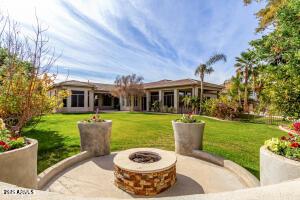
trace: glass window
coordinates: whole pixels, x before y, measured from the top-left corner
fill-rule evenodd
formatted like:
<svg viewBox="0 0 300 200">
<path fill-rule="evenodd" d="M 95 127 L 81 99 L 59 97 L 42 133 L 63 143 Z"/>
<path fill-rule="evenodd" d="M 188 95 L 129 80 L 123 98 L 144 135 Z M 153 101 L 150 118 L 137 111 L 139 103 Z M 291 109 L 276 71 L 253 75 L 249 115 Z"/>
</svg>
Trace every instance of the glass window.
<svg viewBox="0 0 300 200">
<path fill-rule="evenodd" d="M 134 106 L 138 106 L 138 97 L 136 95 L 134 98 Z"/>
<path fill-rule="evenodd" d="M 172 92 L 165 92 L 164 95 L 164 106 L 170 107 L 174 107 L 174 93 Z"/>
<path fill-rule="evenodd" d="M 111 106 L 112 104 L 112 99 L 111 95 L 107 94 L 103 94 L 103 106 Z"/>
<path fill-rule="evenodd" d="M 63 101 L 63 107 L 67 107 L 67 98 L 64 98 Z"/>
<path fill-rule="evenodd" d="M 71 106 L 74 107 L 84 107 L 84 91 L 76 91 L 72 90 L 71 101 Z"/>
</svg>

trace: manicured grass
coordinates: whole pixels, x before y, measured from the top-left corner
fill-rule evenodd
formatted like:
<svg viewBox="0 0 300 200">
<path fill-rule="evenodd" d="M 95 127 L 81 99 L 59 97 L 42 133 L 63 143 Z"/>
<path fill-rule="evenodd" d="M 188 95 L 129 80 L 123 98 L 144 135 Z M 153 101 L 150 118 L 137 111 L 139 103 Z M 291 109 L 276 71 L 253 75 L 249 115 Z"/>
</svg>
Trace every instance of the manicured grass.
<svg viewBox="0 0 300 200">
<path fill-rule="evenodd" d="M 259 149 L 266 139 L 273 137 L 277 137 L 283 134 L 276 126 L 271 125 L 236 122 L 227 122 L 214 120 L 203 117 L 198 117 L 206 122 L 204 141 L 204 150 L 216 154 L 233 161 L 246 168 L 256 176 L 259 177 Z M 174 150 L 173 132 L 171 124 L 171 120 L 179 117 L 179 115 L 171 114 L 155 114 L 114 112 L 116 113 L 105 113 L 101 114 L 104 119 L 112 119 L 113 123 L 111 147 L 112 151 L 116 151 L 136 147 L 154 147 L 169 150 Z M 44 116 L 38 126 L 26 128 L 23 134 L 28 137 L 37 139 L 39 143 L 38 170 L 40 172 L 61 160 L 77 153 L 80 151 L 80 146 L 79 135 L 76 122 L 90 117 L 92 114 L 51 114 L 53 115 Z"/>
</svg>

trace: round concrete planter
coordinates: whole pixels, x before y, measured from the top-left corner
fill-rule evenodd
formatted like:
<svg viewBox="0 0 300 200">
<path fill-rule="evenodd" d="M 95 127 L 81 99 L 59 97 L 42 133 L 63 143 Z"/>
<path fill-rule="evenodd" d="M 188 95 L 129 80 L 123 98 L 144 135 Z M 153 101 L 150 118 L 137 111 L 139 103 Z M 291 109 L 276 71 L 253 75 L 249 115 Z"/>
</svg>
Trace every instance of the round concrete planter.
<svg viewBox="0 0 300 200">
<path fill-rule="evenodd" d="M 279 183 L 289 180 L 295 179 L 300 177 L 300 162 L 289 159 L 279 155 L 275 154 L 269 150 L 264 146 L 263 145 L 260 149 L 260 179 L 261 185 L 267 185 Z"/>
<path fill-rule="evenodd" d="M 184 123 L 180 122 L 172 121 L 173 131 L 174 129 L 175 148 L 175 152 L 182 155 L 191 155 L 194 149 L 195 150 L 202 150 L 203 135 L 204 131 L 205 124 L 204 122 L 196 123 Z"/>
<path fill-rule="evenodd" d="M 13 184 L 22 187 L 36 189 L 37 187 L 37 158 L 38 142 L 35 140 L 26 138 L 27 145 L 21 148 L 1 153 L 0 154 L 0 180 L 4 182 Z"/>
<path fill-rule="evenodd" d="M 78 122 L 78 126 L 80 134 L 81 147 L 81 151 L 87 151 L 92 153 L 96 156 L 101 156 L 110 154 L 110 140 L 111 134 L 112 122 L 111 120 L 107 120 L 103 122 L 90 123 L 82 122 Z"/>
</svg>

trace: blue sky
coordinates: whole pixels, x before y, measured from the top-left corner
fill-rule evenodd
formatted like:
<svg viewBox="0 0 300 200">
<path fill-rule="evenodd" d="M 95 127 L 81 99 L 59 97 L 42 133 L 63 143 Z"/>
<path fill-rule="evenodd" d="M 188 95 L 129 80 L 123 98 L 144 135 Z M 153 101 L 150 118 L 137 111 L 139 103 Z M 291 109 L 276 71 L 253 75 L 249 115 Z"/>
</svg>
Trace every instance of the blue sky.
<svg viewBox="0 0 300 200">
<path fill-rule="evenodd" d="M 0 0 L 0 10 L 21 23 L 26 31 L 30 31 L 31 25 L 35 23 L 34 13 L 35 9 L 43 25 L 49 27 L 48 34 L 50 41 L 49 45 L 55 47 L 56 51 L 63 53 L 57 63 L 59 73 L 58 80 L 65 80 L 68 72 L 68 79 L 112 83 L 117 75 L 136 73 L 143 76 L 146 82 L 164 79 L 198 78 L 194 76 L 194 70 L 199 63 L 204 62 L 214 53 L 225 53 L 228 59 L 227 63 L 218 63 L 214 66 L 215 72 L 206 77 L 206 81 L 220 84 L 234 74 L 234 58 L 249 47 L 248 42 L 252 39 L 260 37 L 254 33 L 257 23 L 254 13 L 263 5 L 255 4 L 245 7 L 242 0 L 143 0 L 68 0 L 34 0 L 30 1 L 10 0 Z"/>
</svg>

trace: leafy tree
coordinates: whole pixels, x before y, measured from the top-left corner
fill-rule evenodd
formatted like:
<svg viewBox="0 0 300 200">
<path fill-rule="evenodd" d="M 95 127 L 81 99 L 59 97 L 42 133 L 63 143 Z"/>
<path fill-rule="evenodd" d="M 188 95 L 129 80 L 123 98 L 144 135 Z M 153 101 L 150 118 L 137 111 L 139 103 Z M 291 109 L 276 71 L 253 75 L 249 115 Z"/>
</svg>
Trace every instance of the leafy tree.
<svg viewBox="0 0 300 200">
<path fill-rule="evenodd" d="M 214 64 L 217 62 L 222 61 L 226 62 L 226 56 L 223 54 L 216 54 L 212 56 L 211 56 L 207 62 L 203 64 L 201 64 L 196 68 L 195 72 L 195 76 L 199 76 L 200 78 L 201 85 L 200 92 L 200 102 L 203 102 L 203 88 L 204 78 L 205 74 L 211 74 L 214 70 L 212 66 Z M 200 108 L 200 114 L 201 112 L 201 106 Z"/>
<path fill-rule="evenodd" d="M 142 76 L 138 76 L 135 74 L 131 74 L 133 75 L 129 75 L 117 76 L 115 82 L 115 87 L 113 91 L 112 90 L 112 95 L 119 97 L 128 98 L 130 98 L 130 110 L 133 111 L 134 111 L 134 98 L 139 96 L 143 94 L 144 93 L 143 84 L 143 78 Z"/>
<path fill-rule="evenodd" d="M 260 63 L 259 73 L 263 81 L 260 100 L 263 103 L 270 106 L 281 113 L 290 116 L 300 117 L 300 22 L 299 18 L 300 8 L 300 0 L 289 0 L 282 6 L 278 10 L 275 16 L 276 24 L 274 31 L 257 40 L 252 41 L 251 44 L 254 48 L 256 56 Z"/>
<path fill-rule="evenodd" d="M 34 31 L 35 33 L 34 37 L 30 39 L 27 35 L 23 35 L 17 23 L 7 17 L 0 17 L 0 45 L 0 115 L 13 131 L 18 132 L 31 120 L 51 112 L 62 105 L 62 100 L 67 94 L 62 92 L 54 96 L 49 96 L 49 91 L 54 82 L 55 74 L 50 73 L 50 69 L 54 64 L 56 60 L 55 53 L 47 46 L 48 40 L 44 34 L 46 30 L 41 27 L 37 18 L 37 25 Z"/>
<path fill-rule="evenodd" d="M 272 24 L 275 25 L 276 21 L 276 15 L 279 9 L 286 4 L 288 0 L 268 0 L 267 3 L 266 7 L 260 10 L 256 13 L 256 15 L 259 20 L 259 27 L 255 30 L 258 32 L 260 32 L 264 30 L 269 26 Z M 244 0 L 245 5 L 247 5 L 253 2 L 253 0 Z M 254 0 L 257 2 L 261 2 L 261 0 Z"/>
</svg>

